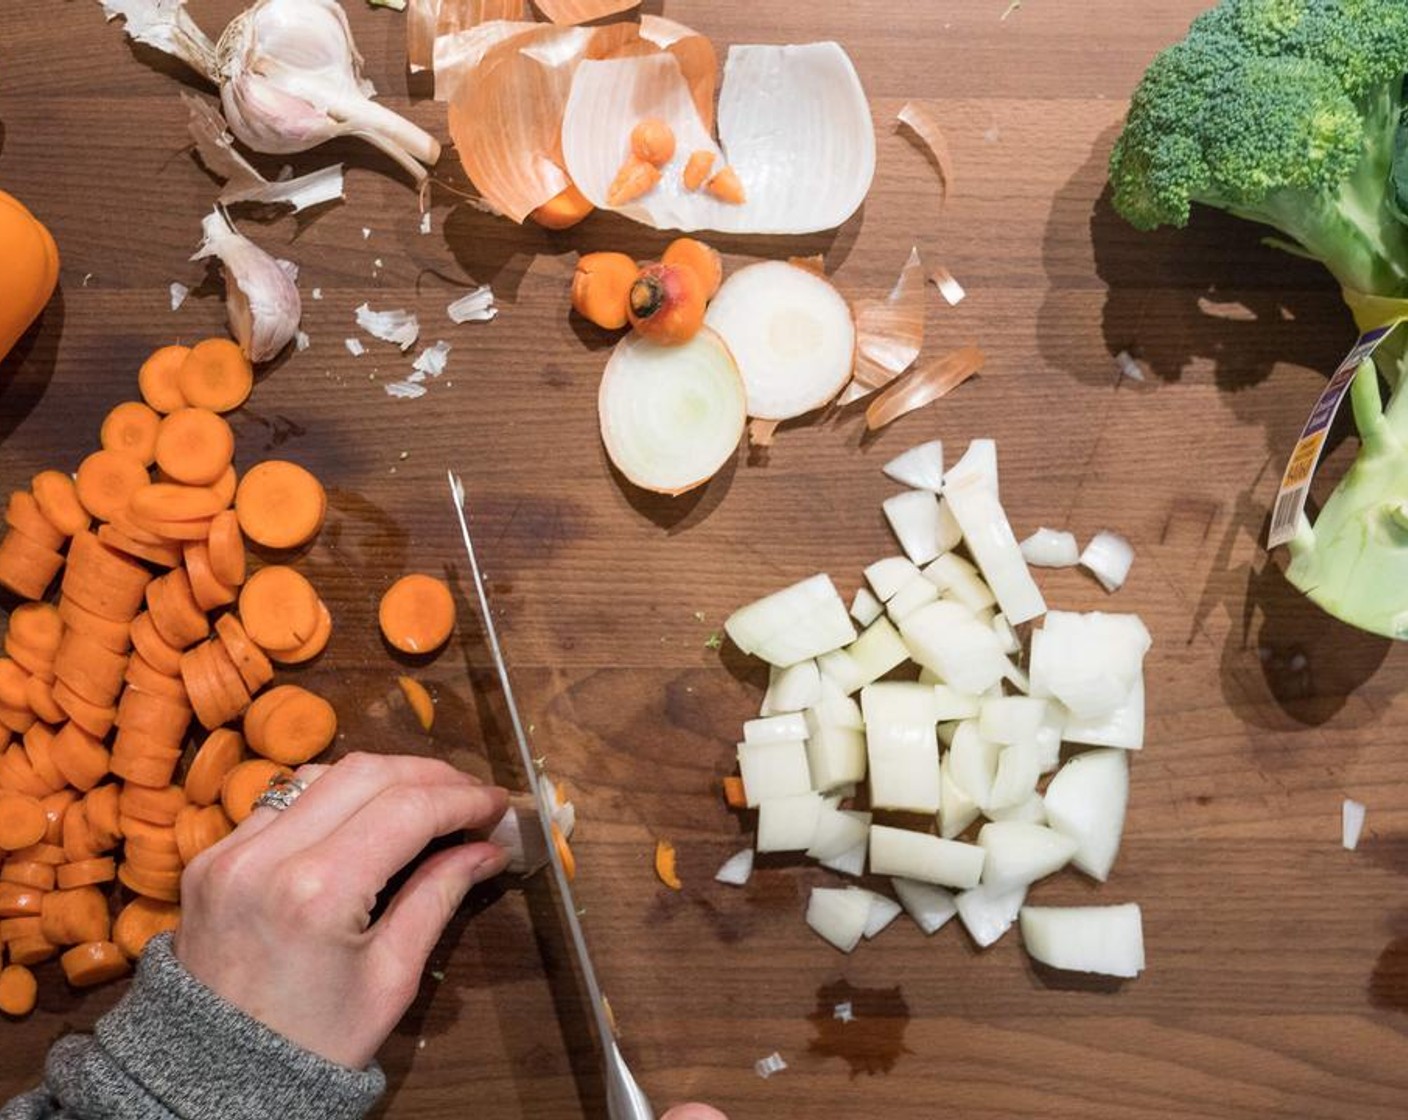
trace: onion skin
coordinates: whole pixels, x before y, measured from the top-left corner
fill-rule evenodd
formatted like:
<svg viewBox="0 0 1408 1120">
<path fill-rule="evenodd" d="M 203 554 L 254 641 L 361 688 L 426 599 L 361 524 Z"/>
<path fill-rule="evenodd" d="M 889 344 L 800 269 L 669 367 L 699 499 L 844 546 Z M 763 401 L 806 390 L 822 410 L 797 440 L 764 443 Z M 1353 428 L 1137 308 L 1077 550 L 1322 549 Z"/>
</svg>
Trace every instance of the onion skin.
<svg viewBox="0 0 1408 1120">
<path fill-rule="evenodd" d="M 627 310 L 630 323 L 642 336 L 660 344 L 673 345 L 685 342 L 694 337 L 702 325 L 707 301 L 703 280 L 693 268 L 655 262 L 641 269 L 630 289 Z"/>
</svg>

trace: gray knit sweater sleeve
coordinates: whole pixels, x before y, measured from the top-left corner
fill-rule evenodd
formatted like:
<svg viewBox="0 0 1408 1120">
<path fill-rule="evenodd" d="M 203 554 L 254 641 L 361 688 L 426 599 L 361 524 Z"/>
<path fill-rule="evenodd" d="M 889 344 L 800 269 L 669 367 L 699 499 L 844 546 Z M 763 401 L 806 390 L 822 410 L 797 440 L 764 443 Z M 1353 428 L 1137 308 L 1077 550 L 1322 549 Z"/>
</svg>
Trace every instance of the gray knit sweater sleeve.
<svg viewBox="0 0 1408 1120">
<path fill-rule="evenodd" d="M 127 996 L 97 1024 L 93 1035 L 69 1035 L 55 1044 L 48 1057 L 43 1087 L 0 1106 L 0 1120 L 217 1120 L 361 1120 L 385 1089 L 385 1077 L 377 1066 L 355 1072 L 302 1049 L 223 1000 L 188 973 L 172 954 L 169 935 L 161 935 L 149 944 Z"/>
</svg>

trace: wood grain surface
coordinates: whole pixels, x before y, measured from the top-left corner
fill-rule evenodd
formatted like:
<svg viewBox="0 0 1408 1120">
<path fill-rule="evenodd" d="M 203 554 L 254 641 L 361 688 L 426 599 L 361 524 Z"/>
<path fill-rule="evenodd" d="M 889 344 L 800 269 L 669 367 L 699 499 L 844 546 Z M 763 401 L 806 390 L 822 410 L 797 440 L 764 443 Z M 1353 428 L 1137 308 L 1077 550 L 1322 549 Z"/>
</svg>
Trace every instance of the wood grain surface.
<svg viewBox="0 0 1408 1120">
<path fill-rule="evenodd" d="M 410 568 L 465 578 L 443 472 L 462 471 L 501 627 L 536 746 L 579 803 L 579 903 L 628 1056 L 656 1104 L 704 1098 L 740 1119 L 783 1116 L 926 1118 L 1402 1117 L 1408 1109 L 1408 676 L 1403 651 L 1334 623 L 1293 593 L 1259 545 L 1280 465 L 1325 376 L 1352 338 L 1350 320 L 1322 270 L 1260 246 L 1257 229 L 1204 213 L 1186 231 L 1138 235 L 1115 217 L 1103 193 L 1105 158 L 1140 71 L 1203 5 L 1189 0 L 1031 0 L 1002 19 L 1006 1 L 669 0 L 663 11 L 725 43 L 838 39 L 852 54 L 875 110 L 879 172 L 864 210 L 837 232 L 793 239 L 724 239 L 728 262 L 818 252 L 848 295 L 885 293 L 912 245 L 962 279 L 970 298 L 930 311 L 930 347 L 979 342 L 989 367 L 950 399 L 866 439 L 857 415 L 785 426 L 769 454 L 745 452 L 703 491 L 674 501 L 641 495 L 611 473 L 596 435 L 595 388 L 611 339 L 568 318 L 566 286 L 577 252 L 610 247 L 647 258 L 669 239 L 605 215 L 558 235 L 478 214 L 437 188 L 430 236 L 419 234 L 415 194 L 387 160 L 351 142 L 294 158 L 296 169 L 348 162 L 347 201 L 306 217 L 242 225 L 260 244 L 299 263 L 310 349 L 274 363 L 235 420 L 241 467 L 271 452 L 312 465 L 330 486 L 329 524 L 305 565 L 338 619 L 329 653 L 301 675 L 337 703 L 341 748 L 432 752 L 510 784 L 516 780 L 500 700 L 468 601 L 455 645 L 416 672 L 433 684 L 440 714 L 432 737 L 419 735 L 394 688 L 401 665 L 374 631 L 378 592 Z M 714 869 L 749 838 L 716 792 L 767 676 L 759 664 L 705 642 L 737 605 L 821 569 L 850 594 L 864 564 L 893 550 L 878 505 L 891 489 L 878 466 L 905 446 L 931 437 L 999 439 L 1004 500 L 1020 535 L 1042 524 L 1126 533 L 1139 551 L 1130 582 L 1113 600 L 1074 571 L 1041 575 L 1054 606 L 1138 610 L 1150 625 L 1148 746 L 1134 761 L 1125 849 L 1107 886 L 1065 872 L 1032 890 L 1038 902 L 1141 902 L 1149 968 L 1137 981 L 1106 985 L 1034 970 L 1014 934 L 983 953 L 953 926 L 928 940 L 905 921 L 843 958 L 803 926 L 806 891 L 829 876 L 795 861 L 767 861 L 742 891 L 713 883 Z M 45 466 L 75 467 L 111 404 L 133 395 L 138 362 L 155 344 L 221 331 L 224 307 L 211 272 L 188 261 L 216 187 L 188 153 L 179 90 L 196 84 L 149 49 L 133 49 L 92 0 L 0 5 L 0 182 L 50 225 L 64 254 L 60 293 L 0 374 L 0 492 Z M 540 884 L 482 889 L 443 939 L 413 1011 L 382 1052 L 391 1088 L 377 1115 L 412 1118 L 603 1116 L 592 1049 L 550 896 Z M 0 1027 L 0 1099 L 32 1084 L 55 1037 L 91 1027 L 121 987 L 75 996 L 45 967 L 39 1013 Z M 410 359 L 382 343 L 355 359 L 342 347 L 359 303 L 418 310 L 426 340 L 451 342 L 450 371 L 419 401 L 391 401 L 380 383 L 403 376 Z M 444 110 L 403 69 L 404 17 L 346 0 L 368 73 L 389 103 L 445 136 Z M 935 101 L 952 144 L 957 181 L 945 208 L 926 157 L 892 126 L 908 98 Z M 471 283 L 492 283 L 502 311 L 493 323 L 453 326 L 442 308 Z M 650 853 L 660 836 L 677 841 L 684 891 L 671 894 L 654 880 Z M 1357 853 L 1339 847 L 1342 797 L 1368 804 L 1367 834 Z M 1116 382 L 1111 354 L 1127 347 L 1149 365 L 1146 383 Z M 213 31 L 238 9 L 238 0 L 192 0 L 197 19 Z M 1205 300 L 1242 303 L 1255 321 L 1209 316 Z M 776 1050 L 790 1068 L 763 1081 L 752 1063 Z M 177 313 L 167 303 L 172 280 L 195 290 Z M 832 1004 L 851 998 L 858 1021 L 835 1024 Z M 463 186 L 451 152 L 438 177 Z"/>
</svg>

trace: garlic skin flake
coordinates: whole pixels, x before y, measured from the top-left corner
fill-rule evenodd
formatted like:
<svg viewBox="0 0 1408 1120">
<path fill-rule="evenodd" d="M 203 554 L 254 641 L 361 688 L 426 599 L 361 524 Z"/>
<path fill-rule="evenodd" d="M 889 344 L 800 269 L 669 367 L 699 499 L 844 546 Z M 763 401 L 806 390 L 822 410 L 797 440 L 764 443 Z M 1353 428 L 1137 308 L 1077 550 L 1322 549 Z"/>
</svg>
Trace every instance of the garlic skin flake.
<svg viewBox="0 0 1408 1120">
<path fill-rule="evenodd" d="M 296 336 L 301 318 L 301 300 L 296 286 L 297 266 L 291 262 L 274 258 L 235 230 L 226 215 L 217 208 L 202 220 L 203 241 L 191 260 L 217 257 L 224 267 L 226 284 L 226 304 L 232 333 L 247 356 L 255 363 L 270 360 Z"/>
</svg>

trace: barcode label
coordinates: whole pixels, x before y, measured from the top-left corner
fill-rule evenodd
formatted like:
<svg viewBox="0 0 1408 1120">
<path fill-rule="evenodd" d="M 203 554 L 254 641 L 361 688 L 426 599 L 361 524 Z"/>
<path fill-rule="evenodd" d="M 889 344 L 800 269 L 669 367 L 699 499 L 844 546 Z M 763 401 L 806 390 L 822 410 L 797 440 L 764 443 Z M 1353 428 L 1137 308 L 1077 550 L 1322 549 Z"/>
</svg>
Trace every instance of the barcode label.
<svg viewBox="0 0 1408 1120">
<path fill-rule="evenodd" d="M 1274 548 L 1287 543 L 1294 538 L 1299 518 L 1304 508 L 1308 493 L 1308 483 L 1293 490 L 1279 493 L 1273 509 L 1270 531 L 1268 537 L 1268 548 Z"/>
<path fill-rule="evenodd" d="M 1271 549 L 1287 543 L 1294 538 L 1299 518 L 1307 502 L 1310 483 L 1316 469 L 1331 425 L 1350 388 L 1359 365 L 1366 360 L 1404 319 L 1365 331 L 1338 366 L 1317 399 L 1288 460 L 1274 503 L 1267 547 Z"/>
</svg>

